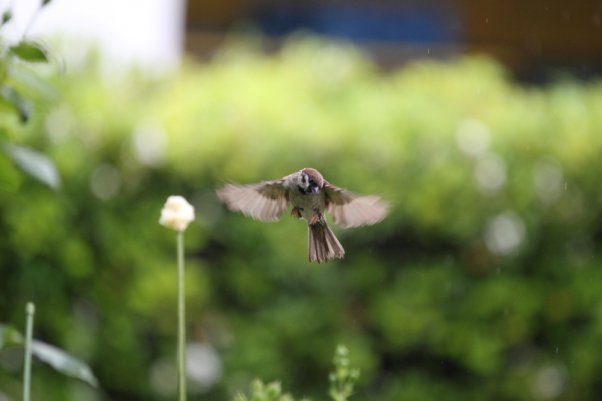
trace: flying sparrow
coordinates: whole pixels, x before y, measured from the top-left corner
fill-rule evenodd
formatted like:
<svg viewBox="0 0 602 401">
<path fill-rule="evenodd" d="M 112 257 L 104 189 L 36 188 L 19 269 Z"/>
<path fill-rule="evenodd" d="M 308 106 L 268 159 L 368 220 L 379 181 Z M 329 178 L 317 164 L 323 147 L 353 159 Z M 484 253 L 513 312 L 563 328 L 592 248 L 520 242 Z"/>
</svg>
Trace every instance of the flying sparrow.
<svg viewBox="0 0 602 401">
<path fill-rule="evenodd" d="M 318 171 L 312 168 L 305 168 L 280 179 L 247 185 L 227 184 L 216 191 L 219 198 L 233 211 L 238 211 L 251 218 L 263 221 L 276 221 L 291 203 L 292 207 L 291 216 L 305 219 L 308 224 L 308 244 L 309 261 L 323 262 L 336 258 L 343 258 L 345 251 L 327 224 L 324 215 L 325 209 L 331 214 L 335 223 L 343 228 L 375 224 L 383 219 L 390 206 L 375 195 L 361 196 L 335 186 L 326 181 Z"/>
</svg>

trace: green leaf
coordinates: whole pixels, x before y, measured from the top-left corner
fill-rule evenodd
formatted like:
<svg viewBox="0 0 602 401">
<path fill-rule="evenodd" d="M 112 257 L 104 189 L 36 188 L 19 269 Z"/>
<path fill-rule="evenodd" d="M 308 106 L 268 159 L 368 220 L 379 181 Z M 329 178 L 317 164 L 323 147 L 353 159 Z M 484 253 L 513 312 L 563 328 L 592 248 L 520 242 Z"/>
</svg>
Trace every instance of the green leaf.
<svg viewBox="0 0 602 401">
<path fill-rule="evenodd" d="M 39 341 L 34 340 L 32 343 L 32 354 L 42 361 L 48 364 L 56 370 L 65 375 L 79 379 L 95 387 L 98 387 L 98 381 L 92 372 L 89 366 L 81 361 L 62 350 L 49 344 Z"/>
<path fill-rule="evenodd" d="M 8 192 L 16 192 L 19 188 L 21 181 L 22 183 L 23 176 L 21 172 L 9 158 L 5 154 L 0 154 L 0 194 Z M 0 133 L 2 130 L 0 128 Z"/>
<path fill-rule="evenodd" d="M 44 6 L 48 5 L 51 1 L 52 0 L 43 0 L 42 2 L 42 6 Z"/>
<path fill-rule="evenodd" d="M 31 68 L 27 68 L 27 66 L 19 65 L 21 66 L 13 66 L 8 70 L 10 77 L 12 83 L 13 81 L 15 86 L 25 93 L 32 94 L 29 96 L 40 96 L 45 101 L 52 101 L 58 98 L 58 90 L 53 86 L 49 80 L 39 75 Z"/>
<path fill-rule="evenodd" d="M 52 367 L 59 372 L 67 376 L 79 379 L 95 387 L 98 387 L 98 381 L 87 364 L 72 356 L 63 350 L 41 341 L 32 340 L 32 353 L 36 358 Z M 0 324 L 0 350 L 6 347 L 17 346 L 24 346 L 24 339 L 22 334 L 12 326 Z"/>
<path fill-rule="evenodd" d="M 19 146 L 12 144 L 6 144 L 4 148 L 6 152 L 11 158 L 16 165 L 29 175 L 47 185 L 51 188 L 57 190 L 60 186 L 60 176 L 52 160 L 51 160 L 45 155 L 29 148 Z"/>
<path fill-rule="evenodd" d="M 6 347 L 19 346 L 23 344 L 23 337 L 21 333 L 15 328 L 11 326 L 7 325 L 0 324 L 0 350 Z"/>
<path fill-rule="evenodd" d="M 20 119 L 22 123 L 28 122 L 31 112 L 31 107 L 27 99 L 26 99 L 11 87 L 7 85 L 2 85 L 0 88 L 0 106 L 13 110 L 18 113 Z"/>
<path fill-rule="evenodd" d="M 3 25 L 9 22 L 12 18 L 12 12 L 10 9 L 5 11 L 4 12 L 2 15 L 2 25 Z"/>
<path fill-rule="evenodd" d="M 48 62 L 47 51 L 40 45 L 36 43 L 32 42 L 26 42 L 24 41 L 14 46 L 10 47 L 10 52 L 22 60 L 29 62 Z"/>
</svg>

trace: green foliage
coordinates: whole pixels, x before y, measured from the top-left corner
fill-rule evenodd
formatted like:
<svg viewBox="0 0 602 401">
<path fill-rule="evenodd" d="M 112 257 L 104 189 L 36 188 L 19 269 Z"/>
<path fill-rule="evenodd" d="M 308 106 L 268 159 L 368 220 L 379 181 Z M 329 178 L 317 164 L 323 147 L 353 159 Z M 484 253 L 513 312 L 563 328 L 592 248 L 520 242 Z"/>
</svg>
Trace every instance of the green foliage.
<svg viewBox="0 0 602 401">
<path fill-rule="evenodd" d="M 359 378 L 359 370 L 350 367 L 350 360 L 348 354 L 348 350 L 344 345 L 339 345 L 336 350 L 333 362 L 334 362 L 335 370 L 329 375 L 330 387 L 329 394 L 333 401 L 347 401 L 353 393 L 355 384 Z"/>
<path fill-rule="evenodd" d="M 236 395 L 233 400 L 236 401 L 294 401 L 294 398 L 288 394 L 283 394 L 280 383 L 276 382 L 273 382 L 266 385 L 261 380 L 254 380 L 250 386 L 250 393 L 249 397 L 241 393 Z"/>
<path fill-rule="evenodd" d="M 330 383 L 329 394 L 333 401 L 347 401 L 353 393 L 354 386 L 359 377 L 359 370 L 351 368 L 348 350 L 344 345 L 337 346 L 333 360 L 334 367 L 334 371 L 330 373 L 329 378 Z M 249 397 L 241 393 L 237 394 L 232 401 L 294 401 L 294 398 L 290 395 L 282 392 L 281 386 L 279 382 L 273 382 L 266 385 L 260 380 L 254 380 L 250 386 L 250 393 Z"/>
<path fill-rule="evenodd" d="M 20 326 L 22 318 L 13 307 L 31 299 L 46 306 L 36 323 L 42 338 L 88 360 L 105 392 L 94 397 L 116 400 L 174 399 L 161 385 L 163 361 L 173 362 L 176 319 L 176 271 L 173 256 L 173 236 L 156 223 L 166 195 L 182 194 L 196 206 L 198 220 L 186 232 L 188 340 L 211 346 L 220 356 L 222 377 L 216 383 L 191 385 L 191 399 L 228 400 L 253 377 L 282 381 L 291 392 L 319 400 L 330 353 L 337 343 L 346 343 L 362 376 L 357 386 L 374 400 L 478 400 L 593 399 L 601 391 L 598 376 L 602 359 L 597 350 L 602 324 L 602 256 L 599 251 L 602 148 L 602 84 L 567 80 L 544 87 L 524 87 L 513 83 L 496 63 L 479 57 L 446 62 L 418 61 L 384 74 L 354 49 L 316 40 L 296 40 L 269 56 L 240 45 L 229 45 L 208 64 L 185 63 L 178 75 L 158 82 L 133 74 L 112 81 L 105 79 L 93 68 L 51 80 L 61 97 L 49 103 L 40 102 L 27 125 L 21 125 L 15 112 L 10 130 L 21 144 L 41 151 L 55 161 L 63 183 L 57 193 L 20 176 L 13 164 L 0 159 L 0 178 L 13 192 L 0 191 L 0 278 L 0 320 Z M 277 178 L 308 165 L 319 169 L 330 182 L 360 193 L 378 193 L 393 203 L 390 216 L 377 226 L 335 231 L 348 253 L 343 261 L 317 266 L 306 262 L 306 226 L 286 215 L 276 224 L 260 223 L 226 211 L 212 193 L 223 181 L 250 182 Z M 32 390 L 50 401 L 74 399 L 69 384 L 45 373 Z M 17 393 L 11 372 L 0 371 L 0 388 L 13 399 Z"/>
<path fill-rule="evenodd" d="M 6 347 L 14 346 L 19 345 L 23 345 L 23 337 L 21 333 L 15 328 L 11 326 L 0 324 L 0 350 Z"/>
<path fill-rule="evenodd" d="M 48 57 L 46 51 L 40 44 L 26 41 L 22 41 L 16 45 L 10 47 L 8 51 L 23 61 L 32 62 L 48 62 Z"/>
<path fill-rule="evenodd" d="M 38 340 L 32 340 L 31 349 L 31 354 L 40 361 L 50 366 L 55 370 L 68 377 L 79 379 L 93 386 L 97 386 L 98 382 L 88 365 L 61 349 L 54 346 Z M 25 344 L 25 340 L 22 334 L 15 328 L 9 325 L 0 324 L 0 352 L 5 348 L 15 348 L 13 347 L 23 348 Z"/>
<path fill-rule="evenodd" d="M 19 146 L 12 144 L 5 144 L 5 153 L 10 156 L 16 166 L 18 166 L 22 171 L 27 173 L 32 177 L 45 184 L 53 189 L 58 189 L 60 185 L 60 176 L 53 162 L 48 157 L 41 153 L 26 147 Z"/>
<path fill-rule="evenodd" d="M 0 29 L 0 151 L 5 154 L 0 154 L 0 163 L 10 160 L 18 169 L 54 189 L 59 187 L 60 179 L 56 168 L 50 159 L 38 151 L 17 144 L 18 141 L 14 132 L 19 130 L 15 126 L 14 117 L 18 117 L 18 121 L 23 125 L 29 121 L 33 112 L 33 103 L 38 102 L 48 102 L 54 97 L 47 82 L 30 67 L 31 63 L 47 63 L 49 59 L 46 49 L 40 44 L 24 38 L 15 44 L 8 44 L 2 36 L 1 28 L 12 20 L 12 10 L 8 9 L 3 13 Z M 0 190 L 8 190 L 13 191 L 20 185 L 11 171 L 9 174 L 0 174 Z M 49 2 L 44 1 L 40 9 Z"/>
<path fill-rule="evenodd" d="M 0 106 L 13 112 L 18 113 L 19 118 L 22 123 L 26 123 L 28 120 L 31 113 L 30 110 L 31 106 L 27 100 L 11 87 L 4 84 L 0 89 Z"/>
<path fill-rule="evenodd" d="M 2 15 L 2 25 L 3 25 L 9 22 L 12 18 L 12 12 L 9 8 L 9 10 L 5 10 Z"/>
</svg>

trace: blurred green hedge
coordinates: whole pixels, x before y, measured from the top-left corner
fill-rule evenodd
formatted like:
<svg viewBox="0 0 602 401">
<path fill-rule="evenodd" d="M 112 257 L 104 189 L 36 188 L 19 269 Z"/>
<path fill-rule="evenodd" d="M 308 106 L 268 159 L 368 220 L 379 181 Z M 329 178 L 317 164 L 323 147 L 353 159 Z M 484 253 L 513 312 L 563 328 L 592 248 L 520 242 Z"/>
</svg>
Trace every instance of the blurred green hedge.
<svg viewBox="0 0 602 401">
<path fill-rule="evenodd" d="M 468 58 L 449 62 L 417 61 L 396 71 L 382 72 L 352 47 L 310 39 L 292 41 L 279 52 L 268 56 L 247 46 L 230 44 L 208 64 L 187 61 L 178 75 L 157 81 L 136 74 L 106 79 L 93 67 L 53 79 L 61 100 L 36 104 L 38 112 L 27 126 L 16 127 L 18 141 L 48 154 L 57 164 L 64 185 L 55 192 L 26 177 L 0 192 L 0 321 L 23 323 L 22 306 L 31 299 L 38 304 L 37 335 L 91 362 L 103 390 L 99 393 L 38 367 L 34 371 L 34 397 L 50 400 L 160 400 L 173 398 L 176 315 L 175 237 L 156 222 L 167 195 L 182 194 L 195 205 L 199 219 L 186 233 L 187 251 L 189 341 L 203 345 L 199 364 L 220 379 L 198 379 L 191 399 L 226 400 L 256 377 L 279 381 L 294 394 L 319 399 L 326 389 L 330 358 L 336 343 L 345 343 L 362 374 L 355 399 L 404 400 L 592 400 L 601 390 L 602 353 L 597 352 L 602 336 L 602 257 L 597 249 L 602 233 L 602 83 L 565 80 L 545 87 L 523 87 L 512 82 L 501 67 L 486 58 Z M 345 261 L 311 266 L 306 260 L 306 229 L 302 222 L 286 217 L 274 224 L 260 223 L 223 210 L 212 191 L 225 181 L 248 182 L 277 178 L 308 165 L 319 169 L 329 181 L 357 192 L 381 194 L 393 204 L 391 216 L 377 226 L 336 232 L 348 252 Z M 0 353 L 0 390 L 18 399 L 20 378 L 11 357 Z M 0 159 L 0 173 L 13 167 Z"/>
</svg>

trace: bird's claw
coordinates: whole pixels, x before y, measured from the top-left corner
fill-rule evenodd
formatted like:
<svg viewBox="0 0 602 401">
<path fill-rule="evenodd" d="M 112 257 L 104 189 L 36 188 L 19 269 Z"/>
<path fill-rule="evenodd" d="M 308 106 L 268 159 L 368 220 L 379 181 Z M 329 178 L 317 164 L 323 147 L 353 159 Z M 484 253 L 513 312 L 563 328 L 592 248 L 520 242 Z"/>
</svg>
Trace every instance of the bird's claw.
<svg viewBox="0 0 602 401">
<path fill-rule="evenodd" d="M 309 222 L 308 220 L 309 225 L 313 225 L 321 221 L 321 215 L 320 213 L 314 212 L 314 214 L 310 217 Z"/>
</svg>

